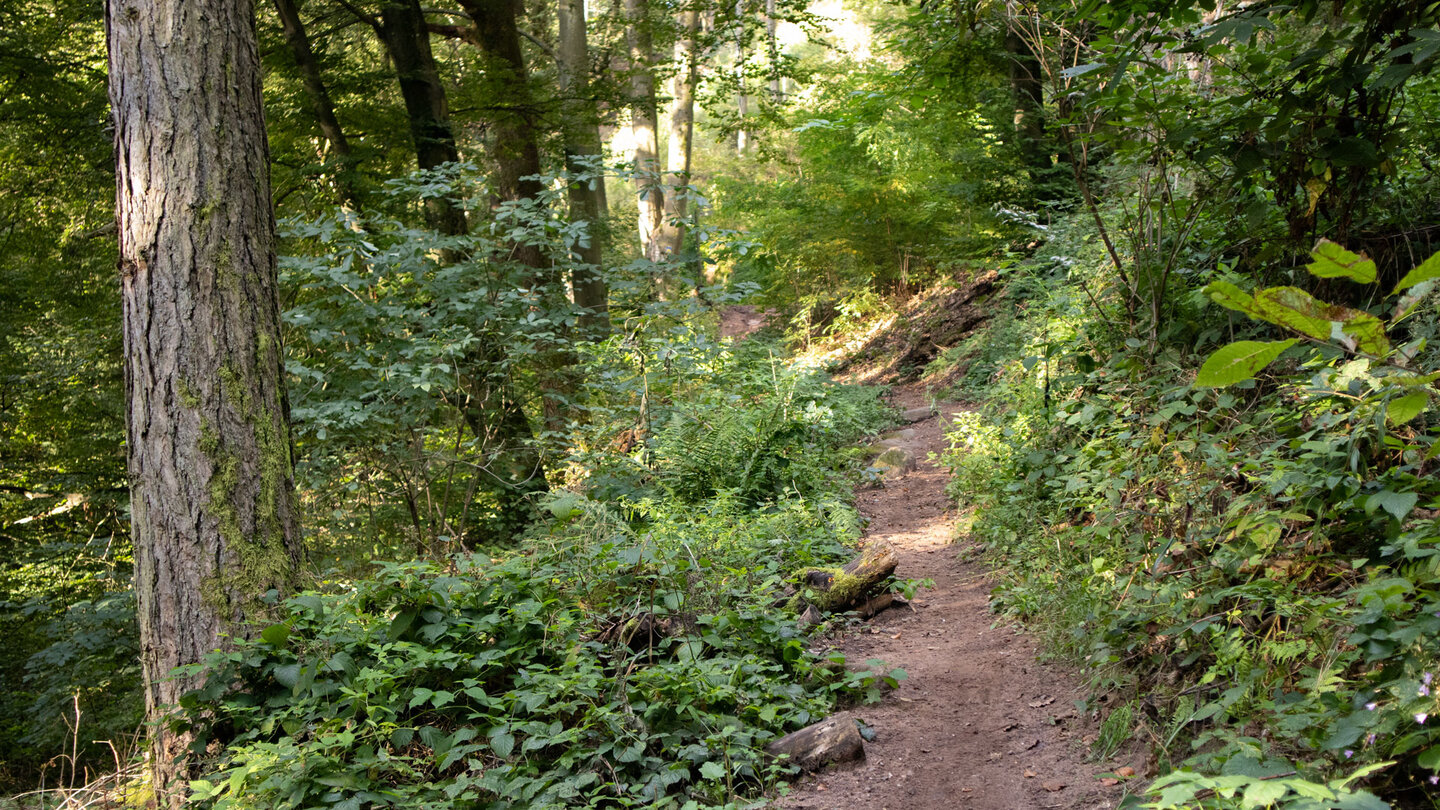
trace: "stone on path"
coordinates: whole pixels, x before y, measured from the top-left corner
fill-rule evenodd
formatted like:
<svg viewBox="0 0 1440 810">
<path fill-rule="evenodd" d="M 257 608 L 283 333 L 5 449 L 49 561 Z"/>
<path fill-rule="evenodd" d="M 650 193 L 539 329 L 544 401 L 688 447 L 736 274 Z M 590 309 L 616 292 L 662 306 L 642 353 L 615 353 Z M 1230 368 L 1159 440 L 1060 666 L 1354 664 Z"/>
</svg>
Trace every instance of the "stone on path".
<svg viewBox="0 0 1440 810">
<path fill-rule="evenodd" d="M 935 415 L 935 411 L 929 406 L 921 406 L 904 410 L 900 416 L 900 421 L 905 424 L 910 424 L 926 420 Z"/>
</svg>

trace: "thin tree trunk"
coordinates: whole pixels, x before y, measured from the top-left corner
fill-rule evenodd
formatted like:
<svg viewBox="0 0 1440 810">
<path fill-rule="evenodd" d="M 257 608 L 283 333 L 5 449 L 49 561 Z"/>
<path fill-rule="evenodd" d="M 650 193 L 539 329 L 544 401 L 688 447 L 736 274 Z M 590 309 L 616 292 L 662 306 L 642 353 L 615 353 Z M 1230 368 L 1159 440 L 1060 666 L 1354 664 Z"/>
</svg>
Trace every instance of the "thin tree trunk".
<svg viewBox="0 0 1440 810">
<path fill-rule="evenodd" d="M 201 685 L 204 675 L 169 676 L 174 667 L 196 663 L 230 638 L 250 635 L 249 622 L 264 613 L 259 598 L 271 588 L 288 593 L 298 584 L 303 556 L 294 491 L 283 367 L 267 147 L 252 0 L 210 0 L 206 2 L 112 0 L 107 5 L 110 97 L 114 118 L 128 439 L 137 604 L 147 712 L 154 721 L 164 717 L 182 694 Z M 187 735 L 159 722 L 152 726 L 154 785 L 165 803 L 176 808 L 184 801 Z"/>
<path fill-rule="evenodd" d="M 678 66 L 673 87 L 674 99 L 671 112 L 666 184 L 668 191 L 664 221 L 664 248 L 670 256 L 678 256 L 682 251 L 686 233 L 685 218 L 688 212 L 688 199 L 682 188 L 690 183 L 693 142 L 695 91 L 698 74 L 697 38 L 700 22 L 698 11 L 684 11 L 677 16 L 681 35 L 675 46 L 675 60 Z"/>
<path fill-rule="evenodd" d="M 586 31 L 585 0 L 560 0 L 558 17 L 559 35 L 558 70 L 566 169 L 573 176 L 582 172 L 581 162 L 598 160 L 602 155 L 603 144 L 598 125 L 598 112 L 590 87 L 590 58 Z M 602 272 L 604 245 L 604 229 L 602 219 L 608 209 L 603 175 L 588 182 L 571 182 L 568 188 L 571 219 L 588 223 L 588 244 L 579 245 L 577 252 L 584 268 L 577 268 L 571 273 L 575 304 L 583 310 L 582 327 L 595 335 L 609 330 L 608 289 Z"/>
<path fill-rule="evenodd" d="M 399 87 L 405 104 L 419 168 L 430 169 L 459 160 L 458 148 L 450 125 L 447 100 L 430 45 L 428 29 L 418 0 L 383 0 L 377 31 L 395 66 Z M 444 197 L 432 197 L 425 201 L 426 220 L 430 227 L 444 235 L 461 235 L 469 232 L 464 210 Z"/>
<path fill-rule="evenodd" d="M 353 175 L 354 159 L 350 145 L 337 118 L 332 101 L 322 76 L 300 13 L 298 0 L 274 0 L 274 4 L 281 21 L 284 37 L 299 70 L 311 111 L 339 166 L 335 176 L 336 187 L 342 202 L 357 208 L 360 202 Z"/>
<path fill-rule="evenodd" d="M 745 120 L 749 114 L 749 98 L 747 90 L 746 67 L 748 56 L 745 44 L 745 17 L 748 3 L 744 0 L 736 0 L 735 10 L 736 24 L 736 41 L 735 72 L 738 85 L 737 110 L 740 121 L 736 134 L 736 152 L 743 153 L 747 151 L 749 144 L 749 134 L 745 127 Z"/>
<path fill-rule="evenodd" d="M 632 133 L 634 140 L 634 158 L 639 211 L 638 229 L 642 255 L 649 260 L 658 262 L 664 258 L 661 232 L 665 202 L 659 161 L 657 101 L 653 71 L 654 51 L 649 16 L 649 0 L 625 0 L 625 10 L 628 18 L 627 41 L 630 56 Z"/>
<path fill-rule="evenodd" d="M 772 101 L 777 104 L 782 101 L 782 92 L 780 64 L 780 54 L 778 38 L 778 20 L 776 16 L 777 4 L 776 0 L 766 0 L 765 20 L 769 78 L 769 88 Z"/>
<path fill-rule="evenodd" d="M 1044 143 L 1043 88 L 1040 62 L 1032 48 L 1028 34 L 1017 31 L 1013 21 L 1004 41 L 1006 51 L 1009 56 L 1009 76 L 1014 112 L 1013 122 L 1015 135 L 1028 164 L 1035 169 L 1043 169 L 1049 166 L 1048 153 Z"/>
</svg>

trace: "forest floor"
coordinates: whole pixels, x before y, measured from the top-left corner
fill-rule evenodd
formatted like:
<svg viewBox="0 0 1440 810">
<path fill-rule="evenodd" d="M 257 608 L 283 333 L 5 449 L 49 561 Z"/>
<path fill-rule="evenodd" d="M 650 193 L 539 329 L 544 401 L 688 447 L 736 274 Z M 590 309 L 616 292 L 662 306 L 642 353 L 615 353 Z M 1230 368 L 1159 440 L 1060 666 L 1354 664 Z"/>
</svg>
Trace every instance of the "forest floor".
<svg viewBox="0 0 1440 810">
<path fill-rule="evenodd" d="M 1080 676 L 1059 666 L 1040 662 L 1035 640 L 996 620 L 988 609 L 991 584 L 975 550 L 953 540 L 954 506 L 944 491 L 949 477 L 936 458 L 946 447 L 942 422 L 967 406 L 942 402 L 937 415 L 911 425 L 905 442 L 917 459 L 917 469 L 858 495 L 859 510 L 870 520 L 867 537 L 887 539 L 899 552 L 898 578 L 934 580 L 935 588 L 922 590 L 909 607 L 895 607 L 831 641 L 853 663 L 877 658 L 909 675 L 883 702 L 847 711 L 876 732 L 862 762 L 805 778 L 777 806 L 799 810 L 926 810 L 946 808 L 985 810 L 1095 810 L 1117 806 L 1124 786 L 1102 784 L 1097 775 L 1129 766 L 1144 774 L 1143 762 L 1124 759 L 1098 762 L 1086 759 L 1095 724 L 1077 712 L 1076 701 L 1086 696 Z M 911 385 L 895 389 L 892 400 L 903 409 L 926 405 L 923 388 Z"/>
</svg>

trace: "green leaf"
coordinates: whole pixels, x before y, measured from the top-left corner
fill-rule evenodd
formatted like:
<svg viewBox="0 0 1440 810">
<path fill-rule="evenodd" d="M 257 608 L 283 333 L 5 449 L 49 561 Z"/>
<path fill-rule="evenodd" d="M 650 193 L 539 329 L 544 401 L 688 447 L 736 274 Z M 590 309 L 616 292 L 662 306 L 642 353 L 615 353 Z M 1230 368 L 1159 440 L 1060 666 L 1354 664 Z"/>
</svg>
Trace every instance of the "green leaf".
<svg viewBox="0 0 1440 810">
<path fill-rule="evenodd" d="M 1225 387 L 1254 377 L 1259 371 L 1272 362 L 1284 351 L 1297 343 L 1296 339 L 1273 342 L 1247 341 L 1234 342 L 1217 350 L 1203 364 L 1196 378 L 1196 385 L 1204 387 Z"/>
<path fill-rule="evenodd" d="M 301 673 L 301 666 L 298 662 L 277 666 L 273 671 L 273 675 L 278 683 L 287 688 L 293 689 L 299 681 Z"/>
<path fill-rule="evenodd" d="M 267 627 L 261 632 L 260 636 L 263 641 L 277 648 L 283 648 L 291 633 L 291 627 L 285 623 L 271 625 Z"/>
<path fill-rule="evenodd" d="M 1289 792 L 1289 788 L 1282 781 L 1256 781 L 1245 788 L 1241 807 L 1246 808 L 1264 808 L 1279 800 Z"/>
<path fill-rule="evenodd" d="M 1328 240 L 1322 239 L 1311 253 L 1315 261 L 1306 266 L 1311 274 L 1321 278 L 1346 278 L 1359 283 L 1373 283 L 1376 278 L 1376 265 L 1372 260 L 1349 251 L 1337 244 Z"/>
<path fill-rule="evenodd" d="M 389 638 L 392 640 L 398 640 L 415 621 L 419 614 L 419 610 L 413 607 L 398 612 L 390 624 L 388 631 Z"/>
<path fill-rule="evenodd" d="M 1440 745 L 1435 745 L 1423 751 L 1417 756 L 1416 761 L 1420 767 L 1432 770 L 1440 770 Z"/>
<path fill-rule="evenodd" d="M 1392 810 L 1391 805 L 1385 801 L 1368 792 L 1360 791 L 1346 795 L 1342 795 L 1334 806 L 1338 810 Z"/>
<path fill-rule="evenodd" d="M 1428 394 L 1423 390 L 1416 390 L 1405 395 L 1391 400 L 1387 405 L 1386 414 L 1387 420 L 1393 425 L 1397 426 L 1405 424 L 1417 417 L 1425 408 L 1428 404 L 1429 400 Z"/>
<path fill-rule="evenodd" d="M 714 761 L 710 761 L 702 764 L 700 768 L 700 772 L 703 779 L 718 780 L 725 778 L 726 770 L 722 764 Z"/>
<path fill-rule="evenodd" d="M 1440 278 L 1440 252 L 1437 252 L 1404 276 L 1391 293 L 1394 294 L 1429 280 Z"/>
<path fill-rule="evenodd" d="M 1222 306 L 1254 317 L 1256 311 L 1253 297 L 1232 283 L 1218 279 L 1206 286 L 1203 291 L 1214 301 Z"/>
<path fill-rule="evenodd" d="M 1372 513 L 1378 508 L 1382 508 L 1398 520 L 1404 520 L 1415 506 L 1418 500 L 1418 496 L 1415 492 L 1398 493 L 1387 489 L 1369 496 L 1364 504 L 1366 513 Z"/>
<path fill-rule="evenodd" d="M 503 759 L 509 757 L 513 751 L 515 746 L 515 740 L 514 736 L 506 731 L 498 731 L 490 733 L 489 738 L 490 746 L 493 753 L 498 757 Z"/>
</svg>

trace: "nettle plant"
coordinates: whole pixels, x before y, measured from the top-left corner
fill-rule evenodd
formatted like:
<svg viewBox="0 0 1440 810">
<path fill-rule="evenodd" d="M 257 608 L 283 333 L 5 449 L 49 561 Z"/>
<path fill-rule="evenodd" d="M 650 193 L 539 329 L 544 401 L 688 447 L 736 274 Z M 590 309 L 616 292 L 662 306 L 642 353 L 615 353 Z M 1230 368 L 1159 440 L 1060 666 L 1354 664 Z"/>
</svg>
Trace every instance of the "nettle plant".
<svg viewBox="0 0 1440 810">
<path fill-rule="evenodd" d="M 1389 294 L 1388 317 L 1322 301 L 1293 286 L 1269 287 L 1249 293 L 1226 281 L 1213 282 L 1205 290 L 1215 302 L 1292 333 L 1293 337 L 1271 341 L 1238 340 L 1217 350 L 1204 362 L 1195 382 L 1202 387 L 1224 387 L 1245 383 L 1302 340 L 1317 344 L 1319 354 L 1310 365 L 1317 371 L 1296 401 L 1322 402 L 1327 409 L 1349 410 L 1344 418 L 1368 440 L 1352 442 L 1348 467 L 1365 478 L 1358 492 L 1320 494 L 1359 513 L 1389 518 L 1369 557 L 1353 563 L 1370 576 L 1345 594 L 1352 630 L 1347 640 L 1356 658 L 1346 690 L 1349 704 L 1332 706 L 1321 747 L 1346 760 L 1400 764 L 1395 784 L 1430 790 L 1440 781 L 1440 703 L 1432 690 L 1440 670 L 1440 521 L 1436 520 L 1440 497 L 1430 469 L 1440 447 L 1423 415 L 1431 406 L 1440 369 L 1418 328 L 1406 340 L 1399 326 L 1420 312 L 1440 281 L 1440 253 L 1406 273 Z M 1377 282 L 1375 262 L 1324 240 L 1315 249 L 1307 271 L 1322 279 L 1342 278 L 1364 285 Z"/>
</svg>

